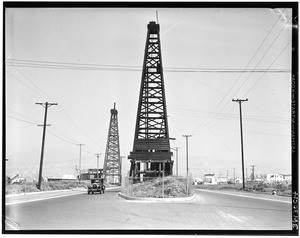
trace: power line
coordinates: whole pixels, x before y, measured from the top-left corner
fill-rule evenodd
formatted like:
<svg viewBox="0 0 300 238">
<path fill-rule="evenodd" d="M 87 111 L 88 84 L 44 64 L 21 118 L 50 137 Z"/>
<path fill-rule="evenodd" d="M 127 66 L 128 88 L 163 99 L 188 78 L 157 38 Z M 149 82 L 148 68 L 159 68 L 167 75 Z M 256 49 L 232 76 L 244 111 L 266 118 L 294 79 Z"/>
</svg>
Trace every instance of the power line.
<svg viewBox="0 0 300 238">
<path fill-rule="evenodd" d="M 259 61 L 255 66 L 254 68 L 256 68 L 260 63 L 268 52 L 278 38 L 282 32 L 285 28 L 288 23 L 291 20 L 292 16 L 283 27 L 279 33 L 278 33 L 276 37 L 272 42 L 271 44 L 265 52 L 264 54 Z M 248 75 L 248 76 L 236 91 L 234 95 L 233 94 L 233 98 L 236 94 L 241 88 L 249 78 L 251 74 Z M 279 54 L 275 60 L 276 61 L 277 59 L 282 53 L 289 44 L 285 47 L 284 47 L 283 51 Z M 268 71 L 268 69 L 266 69 L 263 73 L 263 74 L 260 78 L 263 76 L 266 71 Z M 269 69 L 273 64 L 273 63 L 268 67 Z"/>
<path fill-rule="evenodd" d="M 49 96 L 39 87 L 35 84 L 21 71 L 16 67 L 14 66 L 15 69 L 26 79 L 34 86 L 40 91 L 43 93 L 44 94 L 42 94 L 25 84 L 21 81 L 15 77 L 15 76 L 8 72 L 10 74 L 16 79 L 27 87 L 29 88 L 41 96 L 48 98 L 54 101 L 55 101 L 54 99 Z M 96 142 L 87 135 L 73 120 L 69 117 L 61 106 L 58 107 L 62 109 L 60 110 L 68 120 L 72 122 L 79 131 L 89 139 L 95 144 L 97 144 L 97 142 Z"/>
<path fill-rule="evenodd" d="M 77 143 L 73 142 L 70 141 L 58 135 L 50 130 L 48 130 L 49 133 L 58 138 L 70 144 L 77 145 Z M 35 122 L 28 121 L 18 118 L 8 115 L 6 115 L 7 117 L 23 122 L 34 125 L 38 125 L 38 123 L 33 123 Z"/>
<path fill-rule="evenodd" d="M 283 49 L 271 64 L 269 67 L 271 67 L 281 55 L 285 50 L 291 42 L 291 40 Z M 246 95 L 252 90 L 259 81 L 264 75 L 263 73 L 260 77 L 255 83 L 245 94 Z M 207 129 L 205 131 L 209 130 L 209 129 L 215 125 L 228 114 L 228 113 L 226 114 L 222 117 L 215 123 Z M 223 110 L 226 106 L 228 104 L 226 104 L 220 112 L 223 111 Z M 229 112 L 234 108 L 232 107 Z M 217 117 L 215 116 L 213 119 L 214 119 Z M 235 92 L 234 96 L 236 94 Z"/>
<path fill-rule="evenodd" d="M 275 25 L 278 21 L 279 20 L 278 18 L 271 28 L 268 33 L 265 37 L 263 41 L 258 48 L 246 66 L 245 69 L 249 66 L 252 61 L 263 44 L 269 35 L 270 33 L 273 29 Z M 239 76 L 232 86 L 229 90 L 217 105 L 213 111 L 214 112 L 224 100 L 229 93 L 234 87 L 235 85 L 240 79 L 242 75 L 241 73 Z M 273 45 L 276 40 L 277 40 L 279 36 L 282 32 L 286 25 L 285 25 L 274 40 L 273 41 L 270 46 L 265 53 L 261 58 L 257 64 L 256 63 L 255 69 L 262 60 L 266 54 L 270 49 Z M 220 112 L 223 111 L 227 104 L 228 106 L 229 102 L 227 102 L 222 108 L 220 111 Z M 233 98 L 238 91 L 239 91 L 241 87 L 234 93 Z M 242 86 L 245 82 L 249 77 L 251 73 L 249 75 L 243 83 Z M 286 24 L 289 22 L 290 21 L 288 21 Z M 214 119 L 215 118 L 211 119 L 214 120 Z"/>
<path fill-rule="evenodd" d="M 258 122 L 275 123 L 288 123 L 291 121 L 290 120 L 278 117 L 279 118 L 267 117 L 259 117 L 248 115 L 246 115 L 242 117 L 246 120 Z M 190 117 L 200 118 L 198 117 L 208 118 L 208 114 L 212 113 L 211 112 L 199 111 L 193 111 L 190 113 L 189 111 L 179 110 L 168 110 L 171 112 L 175 113 L 176 115 L 178 114 Z M 213 114 L 218 120 L 221 116 L 223 120 L 224 119 L 230 120 L 238 118 L 239 117 L 233 114 L 223 113 L 213 113 Z M 222 116 L 226 115 L 225 116 L 225 117 Z"/>
<path fill-rule="evenodd" d="M 5 62 L 10 64 L 6 66 L 22 67 L 39 68 L 43 68 L 69 70 L 84 70 L 107 71 L 135 71 L 140 72 L 142 69 L 142 67 L 136 66 L 114 65 L 85 64 L 68 63 L 62 62 L 40 61 L 20 60 L 14 59 L 10 59 Z M 168 67 L 164 67 L 164 72 L 178 72 L 195 73 L 199 72 L 200 73 L 254 73 L 260 73 L 265 71 L 265 69 L 245 69 L 223 68 L 184 68 Z M 271 69 L 267 72 L 272 73 L 288 73 L 292 71 L 289 69 Z"/>
<path fill-rule="evenodd" d="M 280 53 L 271 64 L 270 67 L 272 66 L 281 55 L 286 49 L 290 44 L 292 41 L 289 41 L 289 42 Z M 246 95 L 254 88 L 264 75 L 266 73 L 263 73 L 252 86 L 245 94 Z"/>
<path fill-rule="evenodd" d="M 52 134 L 54 136 L 65 142 L 73 145 L 77 145 L 77 143 L 71 142 L 61 137 L 54 133 L 49 130 L 47 131 Z"/>
<path fill-rule="evenodd" d="M 40 96 L 44 97 L 43 98 L 48 98 L 46 97 L 45 97 L 46 96 L 42 94 L 37 91 L 26 84 L 11 73 L 7 71 L 8 75 L 9 74 L 15 79 L 26 87 L 28 88 Z"/>
<path fill-rule="evenodd" d="M 17 118 L 12 116 L 7 115 L 5 116 L 19 121 L 34 125 L 37 125 L 37 123 L 32 122 Z"/>
<path fill-rule="evenodd" d="M 13 66 L 21 75 L 35 87 L 43 93 L 47 98 L 52 100 L 50 96 L 49 96 L 39 87 L 34 83 L 21 71 L 17 68 L 17 67 Z"/>
</svg>

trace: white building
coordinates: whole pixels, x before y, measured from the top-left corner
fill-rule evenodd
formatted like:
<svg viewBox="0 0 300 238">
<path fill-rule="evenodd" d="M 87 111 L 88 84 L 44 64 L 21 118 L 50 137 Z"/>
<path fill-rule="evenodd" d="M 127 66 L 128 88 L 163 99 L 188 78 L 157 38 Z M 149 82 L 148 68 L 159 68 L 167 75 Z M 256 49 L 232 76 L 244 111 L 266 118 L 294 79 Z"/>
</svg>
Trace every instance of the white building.
<svg viewBox="0 0 300 238">
<path fill-rule="evenodd" d="M 220 184 L 222 184 L 223 182 L 223 184 L 228 182 L 228 181 L 227 177 L 218 177 L 217 179 L 217 183 Z"/>
<path fill-rule="evenodd" d="M 280 182 L 284 181 L 284 176 L 281 174 L 267 174 L 267 181 L 270 182 Z"/>
<path fill-rule="evenodd" d="M 204 174 L 204 184 L 207 185 L 213 185 L 217 184 L 217 182 L 214 174 Z"/>
</svg>

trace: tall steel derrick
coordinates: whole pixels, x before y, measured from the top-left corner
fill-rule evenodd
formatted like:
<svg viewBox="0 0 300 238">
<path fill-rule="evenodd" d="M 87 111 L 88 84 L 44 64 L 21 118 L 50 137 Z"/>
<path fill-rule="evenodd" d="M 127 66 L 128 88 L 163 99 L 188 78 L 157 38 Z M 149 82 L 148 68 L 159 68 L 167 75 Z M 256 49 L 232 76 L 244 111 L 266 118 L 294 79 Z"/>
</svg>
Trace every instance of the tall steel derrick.
<svg viewBox="0 0 300 238">
<path fill-rule="evenodd" d="M 147 27 L 147 36 L 141 81 L 139 101 L 137 115 L 133 150 L 127 158 L 131 160 L 130 176 L 137 177 L 141 177 L 142 174 L 146 176 L 161 176 L 163 171 L 165 175 L 172 175 L 173 166 L 173 162 L 171 159 L 173 153 L 170 150 L 170 142 L 168 126 L 166 103 L 163 75 L 162 61 L 159 31 L 159 24 L 151 20 Z"/>
<path fill-rule="evenodd" d="M 119 143 L 118 122 L 118 112 L 115 108 L 115 104 L 114 103 L 114 108 L 109 111 L 111 111 L 111 115 L 109 128 L 107 141 L 106 150 L 103 169 L 104 177 L 106 182 L 114 184 L 120 184 L 121 182 L 121 169 L 120 148 Z"/>
</svg>

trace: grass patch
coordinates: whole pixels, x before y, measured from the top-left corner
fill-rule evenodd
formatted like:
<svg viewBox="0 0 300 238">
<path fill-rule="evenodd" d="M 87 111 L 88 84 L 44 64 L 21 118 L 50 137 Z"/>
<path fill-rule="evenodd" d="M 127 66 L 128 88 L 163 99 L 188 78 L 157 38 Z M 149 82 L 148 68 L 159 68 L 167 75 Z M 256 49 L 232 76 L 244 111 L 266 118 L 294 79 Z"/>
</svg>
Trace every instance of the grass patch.
<svg viewBox="0 0 300 238">
<path fill-rule="evenodd" d="M 291 184 L 277 183 L 273 183 L 269 184 L 260 182 L 251 182 L 246 184 L 245 185 L 245 191 L 256 193 L 271 194 L 272 194 L 275 190 L 277 195 L 286 196 L 291 196 L 292 194 L 291 188 Z M 217 185 L 196 185 L 196 188 L 199 189 L 222 190 L 237 190 L 239 191 L 243 190 L 242 184 L 219 184 Z"/>
<path fill-rule="evenodd" d="M 163 197 L 168 198 L 185 197 L 187 196 L 186 187 L 186 179 L 182 178 L 174 177 L 171 176 L 164 178 L 164 180 L 160 177 L 152 180 L 134 184 L 126 188 L 126 191 L 123 191 L 123 193 L 129 195 L 133 197 L 146 197 L 161 198 Z M 190 184 L 189 189 L 189 196 L 193 195 L 194 193 L 194 186 Z"/>
<path fill-rule="evenodd" d="M 37 184 L 33 182 L 27 182 L 20 184 L 18 184 L 6 185 L 6 194 L 16 194 L 34 192 L 45 191 L 60 190 L 64 190 L 82 187 L 86 189 L 88 184 L 89 186 L 89 182 L 84 181 L 80 182 L 72 181 L 65 182 L 67 181 L 57 181 L 53 182 L 46 182 L 42 183 L 41 188 L 41 190 L 37 189 Z"/>
</svg>

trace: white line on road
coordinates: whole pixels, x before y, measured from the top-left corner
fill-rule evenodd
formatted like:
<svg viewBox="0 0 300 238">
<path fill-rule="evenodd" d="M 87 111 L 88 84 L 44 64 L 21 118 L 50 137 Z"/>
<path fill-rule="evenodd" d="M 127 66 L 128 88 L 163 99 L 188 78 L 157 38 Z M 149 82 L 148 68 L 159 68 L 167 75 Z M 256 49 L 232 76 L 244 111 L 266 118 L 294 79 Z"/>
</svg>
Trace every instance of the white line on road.
<svg viewBox="0 0 300 238">
<path fill-rule="evenodd" d="M 230 218 L 236 221 L 241 222 L 242 222 L 242 220 L 238 218 L 237 217 L 232 215 L 228 213 L 224 213 L 223 211 L 219 211 L 220 215 L 227 219 Z"/>
<path fill-rule="evenodd" d="M 83 191 L 78 191 L 74 193 L 65 194 L 61 195 L 55 195 L 55 196 L 39 198 L 35 199 L 31 199 L 23 201 L 17 201 L 7 202 L 6 205 L 14 205 L 24 203 L 39 201 L 51 199 L 63 197 L 77 195 L 87 193 Z M 40 194 L 38 193 L 43 194 L 41 193 L 46 194 L 47 192 L 51 192 L 47 194 L 50 194 L 50 196 L 52 191 L 44 191 L 46 192 L 41 192 L 29 193 L 32 194 L 37 195 Z M 106 188 L 106 190 L 110 190 L 117 189 L 120 187 L 114 187 L 110 188 Z M 65 190 L 60 190 L 63 191 L 67 191 Z"/>
<path fill-rule="evenodd" d="M 221 192 L 214 191 L 208 190 L 199 189 L 198 191 L 202 191 L 207 192 L 215 193 L 227 195 L 236 196 L 250 198 L 263 200 L 272 201 L 279 202 L 288 203 L 292 203 L 292 201 L 288 201 L 278 200 L 267 198 L 257 197 L 249 196 L 238 194 L 233 194 Z"/>
</svg>

